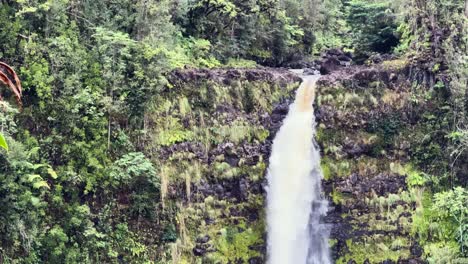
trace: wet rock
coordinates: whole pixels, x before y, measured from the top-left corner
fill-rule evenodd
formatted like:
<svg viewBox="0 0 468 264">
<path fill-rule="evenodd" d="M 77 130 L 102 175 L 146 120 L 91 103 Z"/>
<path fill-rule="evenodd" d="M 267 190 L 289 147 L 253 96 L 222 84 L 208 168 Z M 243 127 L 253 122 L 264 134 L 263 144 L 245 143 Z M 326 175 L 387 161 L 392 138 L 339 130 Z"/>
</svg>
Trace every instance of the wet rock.
<svg viewBox="0 0 468 264">
<path fill-rule="evenodd" d="M 202 244 L 206 243 L 211 239 L 209 235 L 207 235 L 197 238 L 196 243 Z"/>
<path fill-rule="evenodd" d="M 255 208 L 250 208 L 250 209 L 246 211 L 250 212 L 248 214 L 248 218 L 247 218 L 249 222 L 253 222 L 259 219 L 259 217 L 258 210 Z"/>
<path fill-rule="evenodd" d="M 236 181 L 232 184 L 231 185 L 231 196 L 237 200 L 237 202 L 240 202 L 245 200 L 246 198 L 246 194 L 248 194 L 244 191 L 247 189 L 248 182 L 247 184 L 245 179 L 241 179 L 240 181 Z"/>
<path fill-rule="evenodd" d="M 230 216 L 234 216 L 234 217 L 238 216 L 242 216 L 242 211 L 238 210 L 237 208 L 231 207 L 230 209 L 229 207 L 229 212 Z"/>
<path fill-rule="evenodd" d="M 260 257 L 252 257 L 254 258 L 250 258 L 248 261 L 249 264 L 263 264 L 264 262 L 262 258 Z"/>
<path fill-rule="evenodd" d="M 366 152 L 366 150 L 365 146 L 362 146 L 356 143 L 352 143 L 348 144 L 345 143 L 343 151 L 349 155 L 351 157 L 359 156 L 360 155 Z"/>
<path fill-rule="evenodd" d="M 425 264 L 426 262 L 420 259 L 416 258 L 412 259 L 405 260 L 407 261 L 405 262 L 400 262 L 403 264 Z"/>
<path fill-rule="evenodd" d="M 218 184 L 214 186 L 214 191 L 217 195 L 222 197 L 223 196 L 224 196 L 225 191 L 223 186 L 220 184 Z"/>
<path fill-rule="evenodd" d="M 249 180 L 245 178 L 241 178 L 238 185 L 239 185 L 239 192 L 240 192 L 237 197 L 240 200 L 246 200 L 248 194 L 250 189 L 250 185 Z"/>
<path fill-rule="evenodd" d="M 181 83 L 194 83 L 203 80 L 211 80 L 220 83 L 228 84 L 232 80 L 267 81 L 278 82 L 278 84 L 291 83 L 295 81 L 300 81 L 299 77 L 285 69 L 271 68 L 261 67 L 263 68 L 245 69 L 179 69 L 171 72 L 168 78 L 172 84 Z"/>
<path fill-rule="evenodd" d="M 420 243 L 416 242 L 410 247 L 410 252 L 412 256 L 419 257 L 421 257 L 423 253 L 423 249 L 422 248 L 419 244 Z"/>
<path fill-rule="evenodd" d="M 193 250 L 194 255 L 197 256 L 202 256 L 206 254 L 206 250 L 202 248 L 195 247 Z"/>
<path fill-rule="evenodd" d="M 358 181 L 358 175 L 355 173 L 353 173 L 350 177 L 349 179 L 351 184 L 355 185 Z"/>
<path fill-rule="evenodd" d="M 347 62 L 351 62 L 352 61 L 352 57 L 347 55 L 348 54 L 341 54 L 343 55 L 339 55 L 338 58 L 339 61 Z"/>
<path fill-rule="evenodd" d="M 225 157 L 225 161 L 232 167 L 236 167 L 238 164 L 240 159 L 237 155 L 231 154 L 226 154 Z"/>
<path fill-rule="evenodd" d="M 325 51 L 325 54 L 321 55 L 326 57 L 329 56 L 339 56 L 344 55 L 344 53 L 341 49 L 335 48 L 331 49 L 327 49 L 329 50 Z"/>
<path fill-rule="evenodd" d="M 289 111 L 289 103 L 282 103 L 278 105 L 277 105 L 272 112 L 272 115 L 276 115 L 282 118 L 284 118 L 287 114 Z"/>
<path fill-rule="evenodd" d="M 209 225 L 216 223 L 215 222 L 215 220 L 211 218 L 208 217 L 204 219 L 206 224 Z"/>
<path fill-rule="evenodd" d="M 346 53 L 339 49 L 330 49 L 328 50 L 322 54 L 322 58 L 316 62 L 318 63 L 316 64 L 320 65 L 320 73 L 324 75 L 325 75 L 329 74 L 335 71 L 344 66 L 347 67 L 351 65 L 352 61 L 352 56 L 350 53 Z"/>
<path fill-rule="evenodd" d="M 332 72 L 338 70 L 341 65 L 340 61 L 336 58 L 331 57 L 333 58 L 328 58 L 324 60 L 321 64 L 320 68 L 320 72 L 322 75 L 326 75 L 331 73 Z"/>
<path fill-rule="evenodd" d="M 384 62 L 382 61 L 392 60 L 396 58 L 394 55 L 390 54 L 383 54 L 377 53 L 370 56 L 367 61 L 372 63 L 377 64 Z"/>
<path fill-rule="evenodd" d="M 367 177 L 360 175 L 355 174 L 350 177 L 335 182 L 336 186 L 336 189 L 340 191 L 340 192 L 352 194 L 356 196 L 356 198 L 362 197 L 365 193 L 374 193 L 380 196 L 383 196 L 390 193 L 398 193 L 400 189 L 406 189 L 405 177 L 399 175 L 393 174 L 381 173 L 374 177 Z M 359 203 L 354 204 L 359 206 Z"/>
</svg>

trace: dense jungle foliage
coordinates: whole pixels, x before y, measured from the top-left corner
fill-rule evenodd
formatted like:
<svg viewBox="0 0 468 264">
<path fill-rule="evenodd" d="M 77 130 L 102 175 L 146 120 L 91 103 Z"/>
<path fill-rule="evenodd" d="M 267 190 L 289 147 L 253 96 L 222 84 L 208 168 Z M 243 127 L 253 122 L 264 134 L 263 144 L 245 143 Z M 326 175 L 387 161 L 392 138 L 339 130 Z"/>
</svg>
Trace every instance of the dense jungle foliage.
<svg viewBox="0 0 468 264">
<path fill-rule="evenodd" d="M 9 149 L 0 149 L 0 263 L 201 263 L 180 256 L 193 253 L 190 245 L 178 243 L 186 236 L 182 212 L 188 214 L 172 192 L 166 175 L 178 175 L 189 194 L 180 194 L 190 203 L 191 177 L 200 178 L 214 171 L 229 180 L 233 174 L 251 175 L 247 170 L 257 170 L 261 178 L 266 166 L 261 160 L 250 167 L 232 168 L 225 162 L 213 162 L 213 168 L 199 168 L 198 163 L 178 165 L 186 171 L 169 172 L 172 168 L 161 162 L 161 150 L 180 142 L 197 142 L 204 146 L 204 151 L 226 142 L 249 144 L 265 140 L 270 135 L 263 127 L 250 124 L 251 119 L 235 120 L 235 126 L 211 123 L 208 108 L 237 96 L 209 84 L 206 90 L 190 89 L 176 96 L 168 79 L 173 70 L 184 68 L 252 68 L 258 66 L 287 66 L 295 62 L 317 58 L 323 50 L 339 48 L 354 54 L 355 63 L 370 65 L 379 52 L 408 63 L 414 91 L 434 91 L 445 100 L 432 102 L 441 108 L 428 117 L 419 148 L 414 151 L 412 162 L 420 173 L 409 173 L 409 186 L 423 186 L 425 211 L 420 214 L 414 236 L 429 246 L 427 258 L 430 263 L 465 263 L 468 256 L 468 52 L 468 2 L 461 0 L 165 0 L 150 1 L 142 0 L 99 1 L 79 0 L 0 0 L 0 61 L 7 63 L 15 69 L 23 85 L 22 106 L 17 104 L 13 93 L 5 86 L 1 86 L 0 119 L 1 130 L 0 145 Z M 242 245 L 252 238 L 235 230 L 223 230 L 226 239 L 217 241 L 217 253 L 203 263 L 246 263 L 254 249 Z M 249 113 L 269 112 L 282 93 L 276 88 L 271 91 L 256 82 L 263 90 L 257 94 L 244 94 L 240 97 L 250 99 L 242 107 Z M 157 226 L 154 235 L 141 238 L 149 226 Z M 391 134 L 393 128 L 389 124 L 375 128 Z M 249 232 L 258 234 L 257 228 L 242 227 Z M 201 126 L 210 122 L 210 129 Z M 238 94 L 249 93 L 239 89 Z"/>
</svg>

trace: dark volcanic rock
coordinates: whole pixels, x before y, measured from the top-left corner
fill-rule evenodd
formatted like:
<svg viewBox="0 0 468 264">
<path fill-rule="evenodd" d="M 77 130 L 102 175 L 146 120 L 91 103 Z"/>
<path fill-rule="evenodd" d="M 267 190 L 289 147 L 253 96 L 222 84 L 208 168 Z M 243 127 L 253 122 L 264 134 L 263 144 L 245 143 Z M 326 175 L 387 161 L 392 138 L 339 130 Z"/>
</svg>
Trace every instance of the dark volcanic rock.
<svg viewBox="0 0 468 264">
<path fill-rule="evenodd" d="M 356 196 L 356 198 L 362 197 L 365 193 L 374 193 L 380 196 L 392 193 L 397 193 L 401 188 L 405 188 L 405 177 L 399 175 L 382 173 L 374 177 L 368 177 L 356 174 L 355 174 L 350 177 L 335 182 L 335 188 L 341 192 L 346 193 L 352 194 Z M 355 204 L 356 206 L 359 202 Z"/>
<path fill-rule="evenodd" d="M 211 239 L 209 235 L 207 235 L 197 238 L 196 242 L 200 244 L 202 244 L 206 243 Z"/>
<path fill-rule="evenodd" d="M 421 257 L 423 253 L 423 250 L 421 246 L 420 246 L 418 242 L 415 242 L 410 248 L 410 252 L 412 256 L 417 257 Z"/>
<path fill-rule="evenodd" d="M 252 257 L 254 258 L 250 258 L 248 262 L 250 264 L 263 264 L 264 262 L 262 258 L 260 257 Z"/>
<path fill-rule="evenodd" d="M 272 68 L 250 68 L 248 69 L 181 69 L 171 72 L 168 79 L 173 82 L 187 83 L 191 83 L 203 80 L 210 80 L 221 83 L 228 83 L 232 80 L 236 80 L 263 81 L 277 82 L 279 84 L 291 83 L 300 81 L 300 77 L 284 69 Z"/>
<path fill-rule="evenodd" d="M 206 254 L 206 249 L 195 247 L 193 250 L 194 255 L 197 256 L 202 256 Z"/>
<path fill-rule="evenodd" d="M 322 75 L 326 75 L 331 73 L 332 72 L 337 70 L 341 65 L 340 61 L 336 58 L 332 57 L 330 58 L 326 58 L 321 64 L 320 68 L 320 72 Z"/>
<path fill-rule="evenodd" d="M 321 66 L 319 68 L 320 72 L 322 75 L 326 75 L 338 70 L 344 66 L 350 66 L 352 62 L 352 56 L 350 53 L 346 53 L 339 49 L 331 49 L 329 50 L 328 50 L 322 54 L 322 58 L 316 62 L 316 63 Z"/>
</svg>

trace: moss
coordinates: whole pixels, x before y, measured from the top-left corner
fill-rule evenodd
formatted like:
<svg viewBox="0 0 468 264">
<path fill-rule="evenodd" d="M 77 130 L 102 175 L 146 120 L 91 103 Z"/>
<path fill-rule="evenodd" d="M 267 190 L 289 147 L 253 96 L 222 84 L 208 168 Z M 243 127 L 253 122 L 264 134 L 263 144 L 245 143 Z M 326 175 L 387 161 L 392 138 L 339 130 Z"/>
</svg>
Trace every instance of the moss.
<svg viewBox="0 0 468 264">
<path fill-rule="evenodd" d="M 247 174 L 252 181 L 258 181 L 264 178 L 265 173 L 266 169 L 267 168 L 265 163 L 263 161 L 262 156 L 260 160 L 256 165 L 252 166 L 247 166 L 242 168 L 242 172 Z"/>
<path fill-rule="evenodd" d="M 338 190 L 334 189 L 333 190 L 331 194 L 331 196 L 333 203 L 337 205 L 342 203 L 344 199 L 342 193 L 337 191 Z"/>
<path fill-rule="evenodd" d="M 417 170 L 410 164 L 409 164 L 404 167 L 405 173 L 407 175 L 406 180 L 408 187 L 414 187 L 419 186 L 421 187 L 425 185 L 427 181 L 427 177 L 424 173 Z"/>
<path fill-rule="evenodd" d="M 169 146 L 176 143 L 192 140 L 194 136 L 193 132 L 183 127 L 179 119 L 171 116 L 161 116 L 155 121 L 158 125 L 156 131 L 154 131 L 155 136 L 154 140 L 156 144 L 164 146 Z"/>
<path fill-rule="evenodd" d="M 321 126 L 319 126 L 316 133 L 315 137 L 317 141 L 317 142 L 321 143 L 325 146 L 334 142 L 338 142 L 342 140 L 344 131 L 338 131 L 335 129 L 328 129 L 324 128 Z"/>
<path fill-rule="evenodd" d="M 354 93 L 345 93 L 341 102 L 337 102 L 337 106 L 341 106 L 340 107 L 345 109 L 348 108 L 355 108 L 363 105 L 364 103 L 365 98 L 361 95 L 353 92 Z"/>
<path fill-rule="evenodd" d="M 341 84 L 337 83 L 331 86 L 322 86 L 321 85 L 319 94 L 322 95 L 331 95 L 336 98 L 337 97 L 340 95 L 345 93 L 347 89 L 344 88 Z"/>
<path fill-rule="evenodd" d="M 224 162 L 215 162 L 212 166 L 213 170 L 214 168 L 213 172 L 215 172 L 215 176 L 219 178 L 225 178 L 229 179 L 238 176 L 240 173 L 240 169 L 236 167 L 231 167 L 228 163 Z"/>
<path fill-rule="evenodd" d="M 413 224 L 411 234 L 419 239 L 420 243 L 424 244 L 429 237 L 429 226 L 431 222 L 433 217 L 432 213 L 430 209 L 432 205 L 432 197 L 430 192 L 419 189 L 421 191 L 416 193 L 416 207 L 417 205 L 416 211 L 412 218 Z"/>
<path fill-rule="evenodd" d="M 455 263 L 466 263 L 467 258 L 459 260 L 463 262 L 457 262 L 457 258 L 459 254 L 459 247 L 457 243 L 453 241 L 454 242 L 444 242 L 430 243 L 424 246 L 425 256 L 429 264 Z"/>
<path fill-rule="evenodd" d="M 405 68 L 408 63 L 409 62 L 405 59 L 396 59 L 394 60 L 390 60 L 382 62 L 382 66 L 387 70 L 399 70 Z"/>
<path fill-rule="evenodd" d="M 213 126 L 209 127 L 207 132 L 203 132 L 204 128 L 195 128 L 198 141 L 207 141 L 206 136 L 210 142 L 214 144 L 219 144 L 228 141 L 238 144 L 242 143 L 244 141 L 251 142 L 255 140 L 262 142 L 266 140 L 269 135 L 269 131 L 265 129 L 260 125 L 254 124 L 249 123 L 249 121 L 243 118 L 239 118 L 230 123 L 224 124 L 220 124 L 217 122 L 215 120 Z M 227 117 L 224 119 L 228 119 Z"/>
<path fill-rule="evenodd" d="M 363 263 L 367 260 L 371 263 L 380 263 L 386 260 L 391 260 L 397 262 L 399 258 L 407 258 L 410 254 L 408 249 L 399 249 L 391 250 L 393 239 L 387 236 L 383 238 L 381 235 L 364 237 L 364 241 L 354 241 L 350 239 L 345 241 L 348 249 L 348 253 L 344 256 L 340 257 L 335 263 L 349 263 L 350 260 L 353 260 L 357 263 Z"/>
<path fill-rule="evenodd" d="M 215 260 L 219 263 L 235 263 L 239 262 L 246 263 L 252 257 L 260 256 L 260 252 L 250 249 L 254 246 L 262 245 L 264 242 L 262 238 L 263 234 L 263 229 L 259 228 L 259 225 L 247 228 L 246 223 L 242 223 L 237 226 L 230 226 L 220 229 L 220 234 L 215 241 L 214 246 L 217 251 L 209 255 L 211 260 Z"/>
<path fill-rule="evenodd" d="M 183 96 L 179 98 L 179 105 L 178 103 L 179 109 L 179 113 L 184 117 L 191 112 L 191 106 L 187 98 L 188 97 Z"/>
<path fill-rule="evenodd" d="M 333 179 L 332 178 L 332 176 L 330 167 L 328 163 L 329 159 L 323 158 L 321 160 L 321 167 L 324 179 L 327 180 Z"/>
<path fill-rule="evenodd" d="M 268 130 L 262 127 L 260 127 L 255 129 L 254 130 L 254 134 L 256 139 L 260 141 L 258 142 L 263 142 L 269 137 L 270 133 Z"/>
<path fill-rule="evenodd" d="M 341 178 L 341 177 L 345 177 L 351 174 L 351 166 L 349 161 L 345 160 L 337 161 L 328 157 L 323 157 L 321 160 L 321 166 L 324 177 L 325 178 L 323 179 L 330 180 L 336 177 Z"/>
<path fill-rule="evenodd" d="M 383 82 L 379 81 L 374 81 L 370 83 L 367 85 L 371 88 L 383 88 L 381 87 L 385 84 Z"/>
</svg>

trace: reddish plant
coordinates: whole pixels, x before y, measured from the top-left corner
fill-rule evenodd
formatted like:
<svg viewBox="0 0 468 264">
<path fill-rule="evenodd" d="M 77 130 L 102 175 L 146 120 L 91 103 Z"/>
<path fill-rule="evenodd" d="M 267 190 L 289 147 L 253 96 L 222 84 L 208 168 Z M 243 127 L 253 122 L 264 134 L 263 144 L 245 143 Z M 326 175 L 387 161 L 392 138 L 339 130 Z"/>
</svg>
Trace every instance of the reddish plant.
<svg viewBox="0 0 468 264">
<path fill-rule="evenodd" d="M 22 88 L 21 83 L 16 73 L 8 64 L 1 62 L 0 63 L 0 82 L 4 84 L 10 88 L 10 89 L 14 94 L 16 98 L 17 103 L 21 106 Z"/>
</svg>

